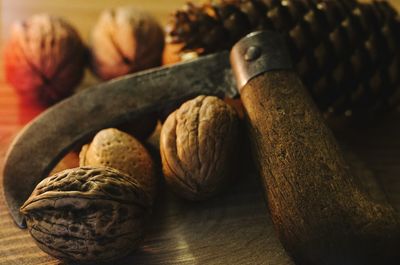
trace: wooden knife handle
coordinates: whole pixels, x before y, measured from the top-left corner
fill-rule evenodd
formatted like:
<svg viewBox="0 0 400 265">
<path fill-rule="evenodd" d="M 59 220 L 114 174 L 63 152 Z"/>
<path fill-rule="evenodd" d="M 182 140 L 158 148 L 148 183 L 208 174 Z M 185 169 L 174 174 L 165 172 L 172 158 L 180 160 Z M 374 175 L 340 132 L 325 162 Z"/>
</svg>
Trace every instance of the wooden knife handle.
<svg viewBox="0 0 400 265">
<path fill-rule="evenodd" d="M 241 98 L 247 114 L 247 118 L 253 153 L 258 165 L 273 222 L 281 242 L 297 264 L 317 265 L 332 264 L 400 264 L 400 215 L 388 204 L 379 204 L 360 191 L 352 177 L 334 138 L 296 73 L 290 70 L 273 69 L 257 75 L 249 80 L 240 91 Z"/>
</svg>

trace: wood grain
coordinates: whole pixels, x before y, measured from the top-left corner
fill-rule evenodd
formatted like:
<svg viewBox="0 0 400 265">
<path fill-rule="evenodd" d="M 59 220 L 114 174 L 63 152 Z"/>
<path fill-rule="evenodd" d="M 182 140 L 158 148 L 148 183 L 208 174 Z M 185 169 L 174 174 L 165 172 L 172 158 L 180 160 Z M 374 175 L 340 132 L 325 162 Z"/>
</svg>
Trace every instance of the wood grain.
<svg viewBox="0 0 400 265">
<path fill-rule="evenodd" d="M 167 191 L 160 194 L 153 218 L 149 225 L 145 242 L 142 248 L 119 264 L 293 264 L 281 247 L 272 228 L 258 179 L 254 174 L 246 173 L 219 197 L 204 203 L 188 203 L 180 200 Z M 376 186 L 371 176 L 377 176 L 378 184 L 382 187 L 391 203 L 400 211 L 400 114 L 396 113 L 366 127 L 336 129 L 336 134 L 354 154 L 349 158 L 359 174 L 371 193 L 376 193 Z M 106 7 L 129 4 L 138 5 L 150 11 L 163 23 L 167 21 L 168 14 L 183 4 L 185 0 L 162 1 L 118 0 L 88 1 L 74 0 L 2 0 L 2 45 L 7 37 L 10 22 L 38 12 L 47 12 L 65 17 L 78 27 L 83 37 L 87 41 L 89 32 L 101 10 Z M 63 264 L 39 250 L 26 231 L 17 228 L 10 217 L 1 194 L 0 201 L 0 264 Z M 1 172 L 5 153 L 12 139 L 27 122 L 42 110 L 36 106 L 28 105 L 22 102 L 4 80 L 2 61 L 0 61 L 0 168 Z M 81 88 L 97 82 L 88 72 Z M 400 1 L 390 1 L 400 8 Z M 362 163 L 356 157 L 362 158 Z M 375 196 L 382 196 L 379 192 Z"/>
<path fill-rule="evenodd" d="M 259 179 L 252 169 L 252 165 L 247 165 L 241 178 L 236 180 L 224 193 L 212 200 L 202 203 L 190 203 L 179 199 L 168 191 L 161 190 L 147 231 L 144 245 L 140 250 L 116 264 L 272 264 L 293 264 L 278 241 L 270 221 Z M 62 262 L 52 258 L 38 249 L 26 230 L 21 230 L 15 226 L 7 211 L 4 201 L 0 201 L 0 264 L 62 264 Z M 347 161 L 351 161 L 352 168 L 358 175 L 363 177 L 362 183 L 366 185 L 372 193 L 377 191 L 373 175 L 359 159 L 354 154 L 347 152 Z M 69 155 L 61 164 L 58 169 L 74 166 L 74 155 Z M 1 144 L 9 142 L 9 137 L 2 139 Z M 375 197 L 379 199 L 382 194 L 375 193 Z"/>
<path fill-rule="evenodd" d="M 296 73 L 288 70 L 276 70 L 256 76 L 245 85 L 241 92 L 241 98 L 246 110 L 252 147 L 267 196 L 271 217 L 282 243 L 298 264 L 377 264 L 381 262 L 385 264 L 398 264 L 398 246 L 400 242 L 400 216 L 390 205 L 383 203 L 378 204 L 368 196 L 360 192 L 360 188 L 348 170 L 343 154 L 331 132 L 324 123 L 323 118 Z"/>
</svg>

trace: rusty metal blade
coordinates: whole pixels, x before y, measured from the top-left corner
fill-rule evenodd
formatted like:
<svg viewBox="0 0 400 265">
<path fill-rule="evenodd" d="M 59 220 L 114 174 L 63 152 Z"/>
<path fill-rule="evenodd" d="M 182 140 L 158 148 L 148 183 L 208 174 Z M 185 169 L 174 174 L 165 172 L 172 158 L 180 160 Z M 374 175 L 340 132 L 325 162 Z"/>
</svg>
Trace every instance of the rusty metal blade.
<svg viewBox="0 0 400 265">
<path fill-rule="evenodd" d="M 230 67 L 228 51 L 207 56 L 185 63 L 178 64 L 171 67 L 162 67 L 127 76 L 89 88 L 69 98 L 50 108 L 25 127 L 16 138 L 10 148 L 7 155 L 4 168 L 4 190 L 5 198 L 12 216 L 17 225 L 22 228 L 26 227 L 25 221 L 19 212 L 19 208 L 28 197 L 38 182 L 47 176 L 56 163 L 77 143 L 103 128 L 111 127 L 162 107 L 168 104 L 201 94 L 233 96 L 236 90 Z"/>
</svg>

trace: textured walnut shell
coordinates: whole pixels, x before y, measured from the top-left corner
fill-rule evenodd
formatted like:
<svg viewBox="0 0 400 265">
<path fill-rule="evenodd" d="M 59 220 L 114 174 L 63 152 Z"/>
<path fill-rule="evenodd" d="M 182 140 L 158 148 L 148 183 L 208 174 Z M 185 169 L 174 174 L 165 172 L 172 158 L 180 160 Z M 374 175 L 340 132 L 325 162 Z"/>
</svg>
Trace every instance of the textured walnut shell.
<svg viewBox="0 0 400 265">
<path fill-rule="evenodd" d="M 220 189 L 233 173 L 235 167 L 239 142 L 238 138 L 239 132 L 239 124 L 237 115 L 231 107 L 221 100 L 215 97 L 209 96 L 198 96 L 198 97 L 185 103 L 168 117 L 162 128 L 160 139 L 160 148 L 163 166 L 163 171 L 167 184 L 177 193 L 183 197 L 192 200 L 201 200 L 209 197 L 213 195 Z"/>
<path fill-rule="evenodd" d="M 91 64 L 93 72 L 101 79 L 106 80 L 119 76 L 149 68 L 160 65 L 161 61 L 164 44 L 164 35 L 161 27 L 157 21 L 148 13 L 132 7 L 120 7 L 113 9 L 105 10 L 100 17 L 92 32 L 91 39 Z"/>
<path fill-rule="evenodd" d="M 31 195 L 21 208 L 21 212 L 26 218 L 29 231 L 40 248 L 47 253 L 57 258 L 81 262 L 98 262 L 114 260 L 127 255 L 138 246 L 142 239 L 144 222 L 149 206 L 149 198 L 136 181 L 128 176 L 116 170 L 109 168 L 94 168 L 84 167 L 65 170 L 45 179 L 38 184 Z"/>
<path fill-rule="evenodd" d="M 38 102 L 43 105 L 47 105 L 52 104 L 72 94 L 75 88 L 82 79 L 86 62 L 86 49 L 80 37 L 75 29 L 63 19 L 43 14 L 33 16 L 27 20 L 14 23 L 11 29 L 11 37 L 5 46 L 4 55 L 5 76 L 7 80 L 23 97 L 29 101 Z"/>
<path fill-rule="evenodd" d="M 146 190 L 152 198 L 154 198 L 157 180 L 156 182 L 155 166 L 152 158 L 144 146 L 140 142 L 130 135 L 128 134 L 113 128 L 112 128 L 102 130 L 96 134 L 91 143 L 83 146 L 79 156 L 80 158 L 80 166 L 107 167 L 114 168 L 128 175 L 132 178 L 139 182 L 142 187 Z"/>
</svg>

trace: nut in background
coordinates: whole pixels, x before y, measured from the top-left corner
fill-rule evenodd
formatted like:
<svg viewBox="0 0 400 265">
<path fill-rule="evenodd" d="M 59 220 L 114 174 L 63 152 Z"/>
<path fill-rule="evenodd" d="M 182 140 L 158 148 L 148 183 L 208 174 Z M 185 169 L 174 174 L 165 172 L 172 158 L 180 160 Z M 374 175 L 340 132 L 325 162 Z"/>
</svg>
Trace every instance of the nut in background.
<svg viewBox="0 0 400 265">
<path fill-rule="evenodd" d="M 160 65 L 164 43 L 164 36 L 162 28 L 156 20 L 149 14 L 143 11 L 133 7 L 120 7 L 113 9 L 105 10 L 101 15 L 91 34 L 91 66 L 93 71 L 100 79 L 105 80 L 130 73 L 142 70 Z"/>
<path fill-rule="evenodd" d="M 36 102 L 46 106 L 54 103 L 72 94 L 75 88 L 80 82 L 83 76 L 87 58 L 86 49 L 78 33 L 73 26 L 63 19 L 45 14 L 39 14 L 31 17 L 25 20 L 14 23 L 11 30 L 11 36 L 5 46 L 4 53 L 4 60 L 5 76 L 7 80 L 17 91 L 22 97 L 28 101 Z"/>
</svg>

